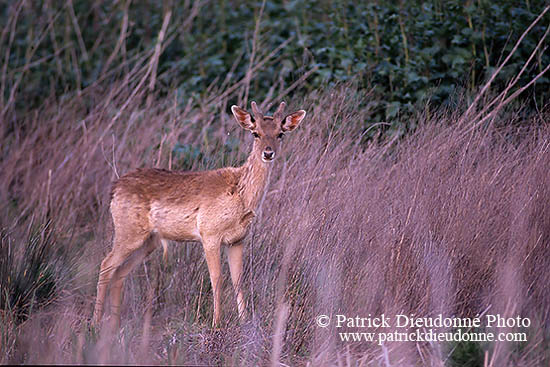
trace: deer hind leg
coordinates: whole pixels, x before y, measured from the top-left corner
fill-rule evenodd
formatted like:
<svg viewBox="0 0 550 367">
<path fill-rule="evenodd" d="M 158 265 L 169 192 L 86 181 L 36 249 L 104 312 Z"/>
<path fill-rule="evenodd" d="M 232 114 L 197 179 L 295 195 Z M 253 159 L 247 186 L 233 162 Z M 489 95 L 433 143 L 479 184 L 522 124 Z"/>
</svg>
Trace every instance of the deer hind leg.
<svg viewBox="0 0 550 367">
<path fill-rule="evenodd" d="M 221 241 L 213 238 L 203 238 L 203 246 L 208 267 L 212 287 L 214 302 L 214 307 L 213 328 L 218 327 L 220 323 L 221 309 L 221 260 L 220 251 Z"/>
<path fill-rule="evenodd" d="M 128 235 L 126 232 L 123 237 L 115 232 L 115 238 L 112 251 L 106 256 L 101 265 L 97 289 L 97 296 L 94 313 L 94 320 L 98 325 L 104 312 L 104 304 L 108 289 L 110 288 L 111 308 L 116 308 L 114 315 L 117 313 L 120 306 L 120 294 L 120 290 L 116 288 L 115 283 L 120 283 L 121 276 L 130 271 L 124 271 L 128 265 L 127 261 L 130 257 L 134 258 L 133 254 L 142 247 L 143 243 L 149 235 L 144 233 L 140 234 Z"/>
<path fill-rule="evenodd" d="M 143 245 L 126 257 L 126 260 L 121 263 L 115 272 L 113 278 L 110 292 L 111 316 L 111 330 L 118 330 L 120 322 L 120 310 L 122 298 L 122 293 L 124 282 L 129 273 L 156 249 L 160 246 L 157 236 L 152 236 L 145 239 Z"/>
<path fill-rule="evenodd" d="M 97 294 L 95 306 L 93 319 L 95 324 L 99 324 L 103 314 L 104 306 L 104 301 L 106 296 L 107 288 L 110 282 L 113 272 L 113 270 L 110 265 L 113 255 L 114 255 L 112 250 L 104 259 L 101 264 L 98 283 L 97 286 Z"/>
<path fill-rule="evenodd" d="M 232 282 L 237 299 L 237 304 L 239 317 L 241 321 L 244 321 L 246 317 L 246 311 L 244 301 L 241 284 L 242 280 L 243 256 L 243 251 L 244 247 L 242 242 L 239 242 L 227 247 L 226 250 L 231 276 Z"/>
</svg>

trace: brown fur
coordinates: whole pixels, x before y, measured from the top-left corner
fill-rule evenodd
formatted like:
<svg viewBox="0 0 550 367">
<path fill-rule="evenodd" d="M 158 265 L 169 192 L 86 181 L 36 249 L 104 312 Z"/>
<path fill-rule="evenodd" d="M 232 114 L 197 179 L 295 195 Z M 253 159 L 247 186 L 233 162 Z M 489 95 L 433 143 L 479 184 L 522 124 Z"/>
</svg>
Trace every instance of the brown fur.
<svg viewBox="0 0 550 367">
<path fill-rule="evenodd" d="M 237 121 L 243 128 L 251 131 L 255 136 L 252 152 L 244 165 L 238 168 L 230 167 L 200 172 L 175 172 L 157 169 L 139 169 L 120 178 L 113 187 L 110 207 L 115 231 L 113 248 L 101 264 L 94 318 L 97 323 L 101 319 L 104 301 L 109 285 L 113 328 L 118 328 L 120 317 L 121 291 L 124 280 L 130 271 L 161 244 L 166 251 L 166 240 L 183 241 L 198 241 L 203 243 L 214 295 L 214 326 L 219 324 L 221 304 L 219 286 L 221 268 L 220 251 L 221 245 L 229 245 L 227 251 L 232 280 L 237 296 L 238 311 L 241 318 L 245 316 L 244 300 L 239 284 L 242 272 L 242 242 L 260 204 L 268 182 L 271 163 L 279 147 L 281 134 L 294 129 L 305 116 L 305 111 L 301 110 L 282 118 L 283 102 L 273 117 L 264 117 L 253 101 L 254 121 L 249 113 L 236 106 L 231 107 Z"/>
</svg>

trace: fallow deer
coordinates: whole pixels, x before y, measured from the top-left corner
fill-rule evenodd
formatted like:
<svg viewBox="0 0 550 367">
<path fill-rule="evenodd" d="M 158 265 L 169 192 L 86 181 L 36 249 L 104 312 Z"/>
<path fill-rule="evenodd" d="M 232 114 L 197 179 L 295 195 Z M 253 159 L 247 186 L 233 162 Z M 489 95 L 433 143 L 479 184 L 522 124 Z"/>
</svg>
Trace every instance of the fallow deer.
<svg viewBox="0 0 550 367">
<path fill-rule="evenodd" d="M 252 150 L 245 164 L 240 167 L 228 167 L 209 171 L 189 172 L 178 172 L 156 169 L 139 169 L 123 176 L 113 186 L 110 208 L 114 224 L 114 238 L 112 250 L 101 263 L 94 314 L 95 323 L 100 323 L 108 288 L 110 293 L 111 323 L 113 329 L 118 329 L 120 321 L 120 309 L 123 283 L 128 274 L 151 253 L 162 245 L 166 254 L 167 240 L 180 241 L 196 241 L 202 243 L 209 272 L 213 292 L 214 304 L 213 327 L 219 326 L 221 307 L 221 257 L 220 252 L 222 245 L 226 245 L 231 278 L 235 290 L 239 317 L 245 319 L 245 307 L 243 295 L 239 284 L 242 272 L 243 240 L 261 202 L 266 189 L 272 164 L 284 133 L 294 130 L 307 114 L 303 109 L 284 116 L 285 103 L 282 102 L 273 116 L 264 116 L 256 103 L 251 102 L 253 115 L 235 105 L 230 108 L 241 128 L 251 132 L 254 137 Z"/>
</svg>

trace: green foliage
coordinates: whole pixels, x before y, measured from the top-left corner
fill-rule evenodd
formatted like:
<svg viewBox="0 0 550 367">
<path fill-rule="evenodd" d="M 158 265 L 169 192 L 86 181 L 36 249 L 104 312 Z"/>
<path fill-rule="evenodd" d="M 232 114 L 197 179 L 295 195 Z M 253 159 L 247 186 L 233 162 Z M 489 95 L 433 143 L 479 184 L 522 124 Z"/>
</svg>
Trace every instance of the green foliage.
<svg viewBox="0 0 550 367">
<path fill-rule="evenodd" d="M 201 151 L 198 147 L 191 145 L 187 144 L 183 144 L 177 143 L 174 147 L 172 152 L 175 160 L 178 164 L 178 167 L 182 167 L 185 169 L 192 169 L 194 162 L 202 159 L 203 155 Z"/>
<path fill-rule="evenodd" d="M 277 56 L 254 73 L 250 94 L 260 100 L 266 96 L 271 86 L 276 86 L 275 93 L 282 91 L 306 72 L 315 68 L 306 85 L 299 93 L 306 93 L 316 88 L 353 80 L 363 88 L 376 90 L 374 102 L 379 120 L 403 121 L 419 105 L 429 101 L 435 104 L 453 106 L 457 88 L 471 95 L 491 74 L 512 48 L 522 33 L 545 7 L 545 1 L 441 1 L 437 0 L 404 2 L 309 1 L 305 0 L 252 2 L 217 0 L 200 5 L 196 17 L 190 18 L 194 2 L 173 2 L 170 6 L 154 1 L 133 2 L 126 8 L 126 2 L 73 0 L 73 8 L 64 1 L 36 2 L 0 6 L 0 25 L 16 30 L 11 44 L 8 36 L 1 41 L 7 51 L 7 81 L 3 97 L 8 102 L 12 89 L 19 89 L 16 100 L 18 109 L 27 108 L 29 103 L 38 103 L 49 95 L 63 95 L 93 84 L 108 71 L 107 80 L 128 72 L 145 52 L 153 50 L 166 12 L 170 10 L 172 14 L 165 45 L 158 67 L 157 89 L 166 91 L 177 86 L 183 98 L 199 97 L 212 88 L 224 85 L 224 79 L 234 82 L 244 77 L 250 65 L 256 21 L 261 19 L 253 62 L 256 63 L 286 40 L 291 40 Z M 501 91 L 510 79 L 517 74 L 545 31 L 550 15 L 546 14 L 527 36 L 498 78 L 496 86 Z M 531 90 L 530 103 L 544 104 L 549 98 L 550 79 L 541 77 Z M 525 84 L 550 63 L 550 53 L 539 52 L 519 84 Z M 125 13 L 129 17 L 125 42 L 119 43 Z"/>
</svg>

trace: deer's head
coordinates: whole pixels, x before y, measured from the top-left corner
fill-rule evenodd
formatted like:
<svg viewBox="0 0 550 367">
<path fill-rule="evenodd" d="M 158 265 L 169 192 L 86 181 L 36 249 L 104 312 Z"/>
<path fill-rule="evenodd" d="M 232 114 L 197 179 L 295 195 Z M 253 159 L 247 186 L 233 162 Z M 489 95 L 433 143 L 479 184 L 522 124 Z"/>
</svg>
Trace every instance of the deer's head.
<svg viewBox="0 0 550 367">
<path fill-rule="evenodd" d="M 235 105 L 231 107 L 232 113 L 239 124 L 243 129 L 251 131 L 255 139 L 254 143 L 253 154 L 260 154 L 261 161 L 268 163 L 273 161 L 280 146 L 284 134 L 293 130 L 297 127 L 306 115 L 306 111 L 300 110 L 286 115 L 284 114 L 285 102 L 281 103 L 273 116 L 264 116 L 255 102 L 251 102 L 253 116 L 245 110 Z"/>
</svg>

